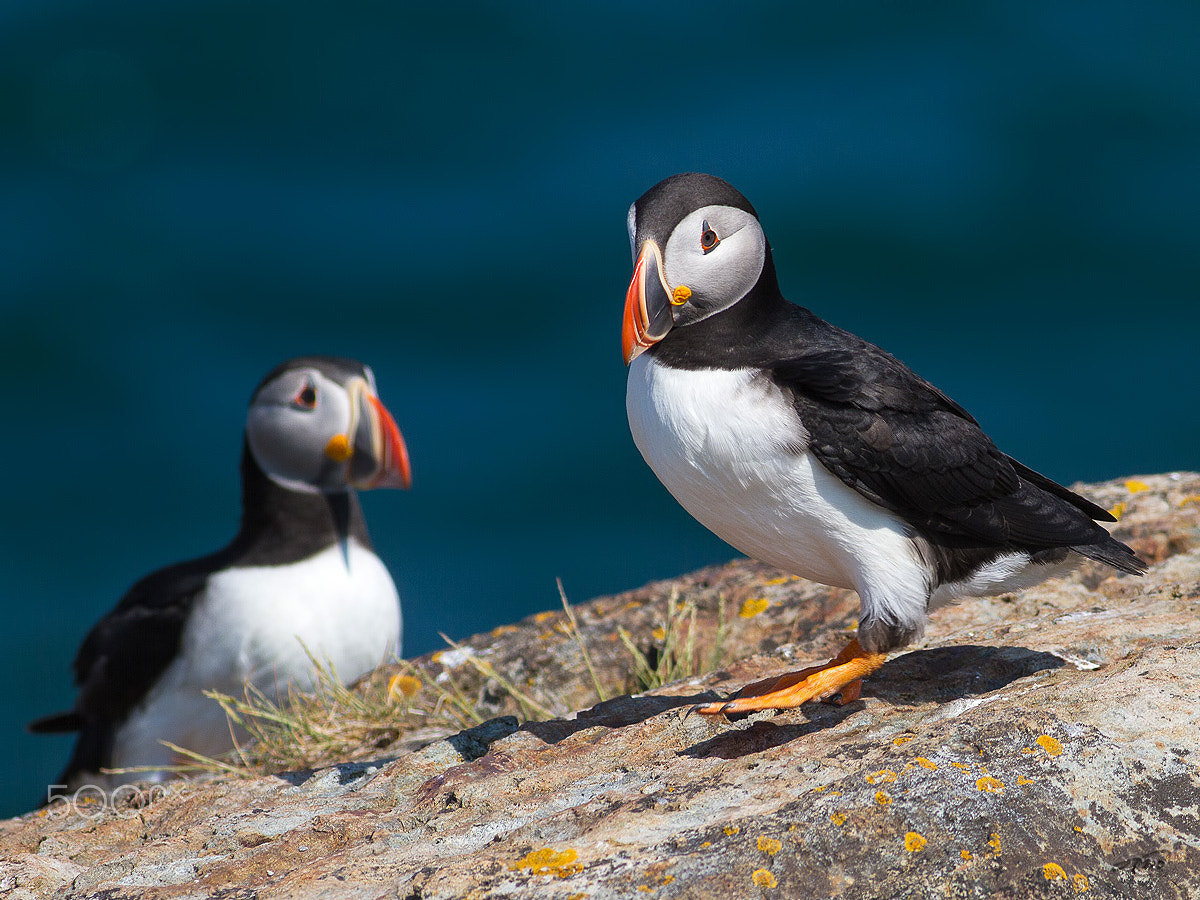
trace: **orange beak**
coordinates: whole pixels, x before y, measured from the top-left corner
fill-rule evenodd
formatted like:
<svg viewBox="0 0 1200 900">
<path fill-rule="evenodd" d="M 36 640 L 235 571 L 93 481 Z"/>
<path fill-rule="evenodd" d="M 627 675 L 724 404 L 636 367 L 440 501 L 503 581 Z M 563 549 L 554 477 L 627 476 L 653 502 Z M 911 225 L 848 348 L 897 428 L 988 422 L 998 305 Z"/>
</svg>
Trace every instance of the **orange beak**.
<svg viewBox="0 0 1200 900">
<path fill-rule="evenodd" d="M 349 468 L 347 479 L 352 486 L 360 489 L 393 488 L 408 489 L 411 485 L 411 470 L 406 445 L 393 417 L 364 380 L 358 378 L 350 387 L 352 407 L 351 444 L 346 453 Z"/>
<path fill-rule="evenodd" d="M 663 279 L 661 252 L 655 242 L 646 240 L 635 265 L 631 282 L 627 291 L 622 330 L 623 355 L 626 365 L 647 349 L 663 339 L 674 325 L 670 293 Z"/>
</svg>

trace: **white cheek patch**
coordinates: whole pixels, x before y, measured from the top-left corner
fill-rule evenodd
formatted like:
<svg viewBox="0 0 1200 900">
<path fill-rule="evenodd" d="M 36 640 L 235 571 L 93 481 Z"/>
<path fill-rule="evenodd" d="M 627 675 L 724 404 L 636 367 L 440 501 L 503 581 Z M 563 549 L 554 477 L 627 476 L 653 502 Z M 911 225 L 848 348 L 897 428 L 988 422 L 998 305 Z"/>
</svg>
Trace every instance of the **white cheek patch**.
<svg viewBox="0 0 1200 900">
<path fill-rule="evenodd" d="M 669 286 L 687 285 L 695 299 L 680 310 L 679 324 L 699 321 L 731 306 L 747 294 L 757 282 L 765 263 L 765 236 L 757 220 L 745 211 L 725 206 L 708 206 L 689 214 L 673 231 L 664 249 L 664 269 Z M 718 235 L 719 243 L 706 254 L 699 242 L 705 222 Z"/>
</svg>

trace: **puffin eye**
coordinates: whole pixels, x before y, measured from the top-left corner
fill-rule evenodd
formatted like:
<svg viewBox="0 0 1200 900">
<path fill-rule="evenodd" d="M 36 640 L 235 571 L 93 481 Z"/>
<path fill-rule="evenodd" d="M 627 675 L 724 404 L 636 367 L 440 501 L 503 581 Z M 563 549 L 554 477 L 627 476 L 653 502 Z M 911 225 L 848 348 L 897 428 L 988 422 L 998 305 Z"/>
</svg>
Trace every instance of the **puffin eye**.
<svg viewBox="0 0 1200 900">
<path fill-rule="evenodd" d="M 292 402 L 296 407 L 308 410 L 314 409 L 317 401 L 317 393 L 315 388 L 310 382 L 306 382 L 293 398 Z"/>
<path fill-rule="evenodd" d="M 712 251 L 719 244 L 720 240 L 715 232 L 711 229 L 707 220 L 703 220 L 702 225 L 702 232 L 700 240 L 700 245 L 703 253 L 706 254 Z"/>
</svg>

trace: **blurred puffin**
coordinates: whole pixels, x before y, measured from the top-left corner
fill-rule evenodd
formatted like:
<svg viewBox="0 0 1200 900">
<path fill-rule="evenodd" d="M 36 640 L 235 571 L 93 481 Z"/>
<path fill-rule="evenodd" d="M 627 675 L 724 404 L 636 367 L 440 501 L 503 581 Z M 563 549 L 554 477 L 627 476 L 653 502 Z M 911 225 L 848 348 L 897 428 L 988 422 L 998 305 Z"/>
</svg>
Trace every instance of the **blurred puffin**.
<svg viewBox="0 0 1200 900">
<path fill-rule="evenodd" d="M 349 682 L 400 650 L 402 625 L 398 594 L 387 570 L 372 548 L 355 488 L 408 488 L 411 478 L 406 447 L 394 420 L 377 397 L 372 370 L 356 361 L 315 355 L 286 361 L 267 374 L 250 399 L 242 459 L 242 516 L 240 530 L 228 546 L 210 555 L 166 567 L 139 580 L 84 639 L 73 664 L 78 693 L 73 710 L 35 720 L 28 728 L 37 733 L 79 731 L 74 751 L 60 779 L 64 785 L 107 784 L 164 776 L 162 772 L 104 776 L 102 769 L 169 765 L 178 761 L 162 740 L 210 756 L 232 748 L 231 729 L 220 706 L 202 692 L 216 690 L 240 696 L 248 682 L 275 699 L 290 686 L 310 689 L 316 678 L 310 654 Z"/>
<path fill-rule="evenodd" d="M 861 607 L 857 638 L 827 664 L 748 685 L 731 700 L 699 707 L 708 714 L 789 708 L 839 693 L 842 704 L 858 698 L 863 677 L 882 666 L 888 652 L 921 637 L 928 612 L 958 597 L 991 595 L 1021 589 L 1067 571 L 1084 556 L 1131 574 L 1141 574 L 1147 565 L 1096 522 L 1114 520 L 1108 512 L 999 451 L 968 412 L 886 352 L 787 301 L 780 292 L 767 239 L 752 205 L 726 181 L 703 173 L 667 177 L 632 204 L 627 222 L 635 266 L 624 309 L 623 350 L 628 370 L 627 411 L 633 439 L 646 461 L 675 498 L 704 525 L 746 555 L 815 581 L 858 591 Z"/>
</svg>

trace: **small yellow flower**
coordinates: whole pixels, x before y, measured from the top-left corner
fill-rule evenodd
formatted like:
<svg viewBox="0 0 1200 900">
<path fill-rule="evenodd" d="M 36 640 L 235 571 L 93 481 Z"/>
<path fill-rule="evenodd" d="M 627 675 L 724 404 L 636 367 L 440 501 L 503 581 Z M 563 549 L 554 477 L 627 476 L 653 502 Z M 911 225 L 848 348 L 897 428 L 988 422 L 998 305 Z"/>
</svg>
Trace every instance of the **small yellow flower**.
<svg viewBox="0 0 1200 900">
<path fill-rule="evenodd" d="M 766 598 L 750 598 L 744 602 L 739 612 L 739 617 L 747 619 L 752 618 L 758 615 L 767 609 L 771 602 Z"/>
<path fill-rule="evenodd" d="M 1067 876 L 1064 870 L 1058 865 L 1054 863 L 1048 863 L 1043 866 L 1043 874 L 1046 880 L 1065 880 Z"/>
<path fill-rule="evenodd" d="M 982 792 L 995 793 L 1003 792 L 1004 788 L 1004 784 L 999 780 L 989 776 L 978 778 L 976 784 L 978 790 Z"/>
<path fill-rule="evenodd" d="M 1063 745 L 1056 739 L 1047 735 L 1041 735 L 1036 739 L 1036 743 L 1044 749 L 1049 756 L 1059 756 L 1063 751 Z"/>
<path fill-rule="evenodd" d="M 907 851 L 914 853 L 922 851 L 927 843 L 926 838 L 919 833 L 910 831 L 905 834 L 905 847 Z"/>
<path fill-rule="evenodd" d="M 766 888 L 773 888 L 777 886 L 777 881 L 774 875 L 769 871 L 765 869 L 757 869 L 752 874 L 752 880 L 755 885 Z"/>
<path fill-rule="evenodd" d="M 405 674 L 398 674 L 389 679 L 387 693 L 389 702 L 398 702 L 402 699 L 410 700 L 421 691 L 422 685 L 418 678 Z"/>
<path fill-rule="evenodd" d="M 779 852 L 782 847 L 781 841 L 764 836 L 760 836 L 757 841 L 757 846 L 760 851 L 772 856 Z"/>
</svg>

